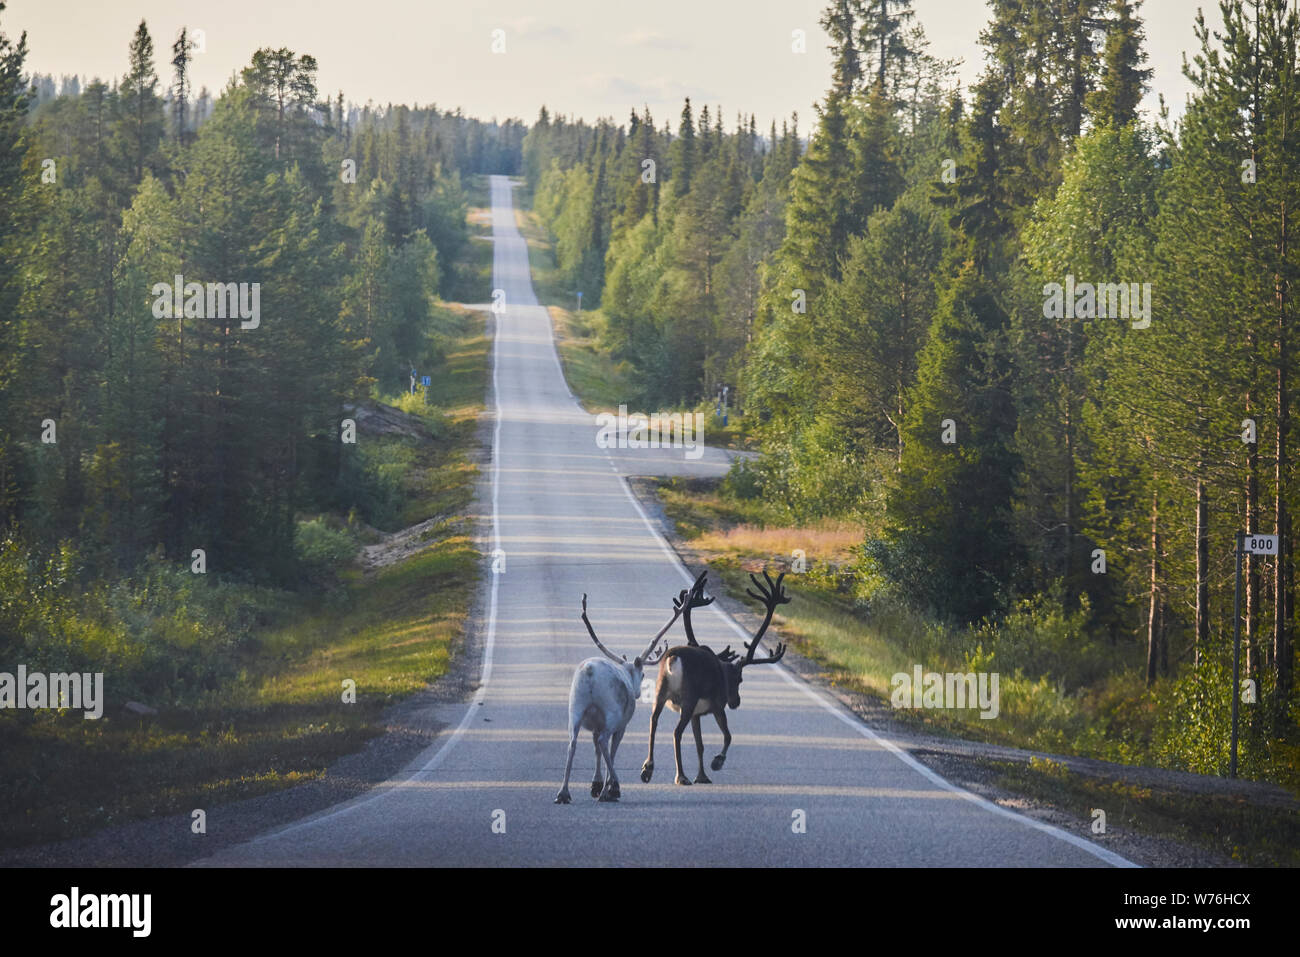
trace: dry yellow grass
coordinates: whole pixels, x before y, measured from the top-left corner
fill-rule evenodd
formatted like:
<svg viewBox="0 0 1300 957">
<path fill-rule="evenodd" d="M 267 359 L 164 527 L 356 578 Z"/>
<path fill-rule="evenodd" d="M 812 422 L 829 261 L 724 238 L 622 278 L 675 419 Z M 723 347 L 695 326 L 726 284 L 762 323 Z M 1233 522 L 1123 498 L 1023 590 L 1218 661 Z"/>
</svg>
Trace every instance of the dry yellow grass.
<svg viewBox="0 0 1300 957">
<path fill-rule="evenodd" d="M 797 549 L 802 550 L 808 558 L 823 561 L 844 561 L 852 557 L 851 550 L 862 542 L 862 530 L 856 524 L 845 522 L 827 522 L 808 526 L 782 527 L 763 527 L 751 524 L 737 525 L 725 530 L 705 531 L 692 541 L 691 545 L 702 552 L 746 554 L 791 554 Z"/>
</svg>

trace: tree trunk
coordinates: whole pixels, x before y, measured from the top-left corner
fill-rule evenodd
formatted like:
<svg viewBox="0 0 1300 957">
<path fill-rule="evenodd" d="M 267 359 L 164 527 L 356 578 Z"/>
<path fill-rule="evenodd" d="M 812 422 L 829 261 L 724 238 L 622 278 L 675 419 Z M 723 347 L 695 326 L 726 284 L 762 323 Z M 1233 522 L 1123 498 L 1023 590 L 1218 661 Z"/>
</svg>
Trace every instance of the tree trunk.
<svg viewBox="0 0 1300 957">
<path fill-rule="evenodd" d="M 1169 676 L 1168 655 L 1168 633 L 1166 627 L 1166 616 L 1167 608 L 1164 602 L 1160 601 L 1157 606 L 1157 623 L 1158 669 L 1160 674 L 1165 677 Z"/>
<path fill-rule="evenodd" d="M 1210 624 L 1209 601 L 1209 543 L 1208 520 L 1209 507 L 1207 482 L 1198 476 L 1196 487 L 1196 544 L 1195 625 L 1194 666 L 1199 663 L 1199 656 L 1208 645 Z M 1203 461 L 1198 470 L 1198 475 L 1203 474 Z"/>
<path fill-rule="evenodd" d="M 1063 569 L 1063 576 L 1068 585 L 1073 588 L 1072 576 L 1073 570 L 1072 552 L 1075 514 L 1073 499 L 1075 492 L 1075 451 L 1073 405 L 1073 323 L 1066 323 L 1065 338 L 1065 414 L 1064 431 L 1066 459 L 1065 463 Z"/>
<path fill-rule="evenodd" d="M 1278 554 L 1276 558 L 1273 654 L 1276 681 L 1275 702 L 1284 709 L 1289 696 L 1291 677 L 1291 655 L 1288 612 L 1291 601 L 1288 578 L 1289 554 L 1289 521 L 1284 494 L 1288 478 L 1287 444 L 1289 423 L 1289 409 L 1287 387 L 1287 366 L 1289 359 L 1287 344 L 1287 308 L 1285 283 L 1281 275 L 1274 275 L 1277 304 L 1276 434 L 1275 495 L 1276 533 L 1278 537 Z M 1284 204 L 1282 211 L 1280 251 L 1281 260 L 1285 261 L 1288 243 L 1287 228 L 1287 212 Z"/>
</svg>

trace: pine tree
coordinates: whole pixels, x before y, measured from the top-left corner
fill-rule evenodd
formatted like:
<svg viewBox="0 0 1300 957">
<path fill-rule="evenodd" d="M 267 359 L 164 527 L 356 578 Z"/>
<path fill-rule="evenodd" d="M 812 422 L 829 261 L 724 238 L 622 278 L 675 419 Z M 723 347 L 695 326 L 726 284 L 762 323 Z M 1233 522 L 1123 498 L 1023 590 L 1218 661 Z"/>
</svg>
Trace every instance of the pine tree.
<svg viewBox="0 0 1300 957">
<path fill-rule="evenodd" d="M 250 65 L 242 71 L 243 82 L 253 94 L 253 102 L 264 116 L 270 128 L 269 140 L 277 160 L 282 159 L 282 151 L 290 150 L 289 155 L 301 161 L 306 157 L 306 150 L 291 149 L 297 139 L 292 132 L 302 124 L 303 111 L 315 104 L 317 63 L 314 57 L 304 54 L 297 56 L 287 48 L 263 48 L 255 51 Z"/>
<path fill-rule="evenodd" d="M 1093 443 L 1108 441 L 1105 435 L 1090 436 L 1084 424 L 1088 406 L 1103 406 L 1113 389 L 1105 384 L 1113 370 L 1096 352 L 1105 353 L 1113 336 L 1141 336 L 1145 330 L 1120 329 L 1126 320 L 1114 317 L 1092 321 L 1044 316 L 1044 292 L 1048 283 L 1066 284 L 1068 275 L 1096 285 L 1134 281 L 1150 268 L 1138 254 L 1152 245 L 1152 224 L 1156 211 L 1157 168 L 1146 135 L 1134 125 L 1119 130 L 1108 125 L 1082 136 L 1067 162 L 1061 187 L 1038 203 L 1021 237 L 1032 277 L 1016 277 L 1024 287 L 1015 325 L 1020 434 L 1017 439 L 1025 466 L 1020 485 L 1022 540 L 1030 550 L 1045 578 L 1064 577 L 1070 597 L 1098 586 L 1102 581 L 1089 571 L 1092 543 L 1081 538 L 1082 465 L 1093 458 Z"/>
</svg>

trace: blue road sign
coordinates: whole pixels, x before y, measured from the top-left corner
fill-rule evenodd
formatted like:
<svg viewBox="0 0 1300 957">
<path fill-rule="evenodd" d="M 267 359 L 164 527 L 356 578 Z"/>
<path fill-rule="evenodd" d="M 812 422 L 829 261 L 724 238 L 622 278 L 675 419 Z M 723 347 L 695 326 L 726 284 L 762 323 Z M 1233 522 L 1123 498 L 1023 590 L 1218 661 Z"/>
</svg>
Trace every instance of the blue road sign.
<svg viewBox="0 0 1300 957">
<path fill-rule="evenodd" d="M 431 377 L 426 375 L 422 377 L 421 382 L 422 386 L 429 387 L 431 384 Z"/>
</svg>

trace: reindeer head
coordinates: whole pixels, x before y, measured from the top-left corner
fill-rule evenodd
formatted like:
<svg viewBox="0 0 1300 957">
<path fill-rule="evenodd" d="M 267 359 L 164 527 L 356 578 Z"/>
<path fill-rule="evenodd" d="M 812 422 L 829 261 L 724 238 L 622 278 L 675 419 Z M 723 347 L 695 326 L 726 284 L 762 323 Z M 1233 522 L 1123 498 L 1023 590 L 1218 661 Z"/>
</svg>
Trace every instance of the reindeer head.
<svg viewBox="0 0 1300 957">
<path fill-rule="evenodd" d="M 748 652 L 742 661 L 740 654 L 727 647 L 715 656 L 722 664 L 726 688 L 727 706 L 736 710 L 740 705 L 739 688 L 743 680 L 743 669 L 750 665 L 776 663 L 785 654 L 785 645 L 779 644 L 775 654 L 765 658 L 754 658 L 762 636 L 770 625 L 776 606 L 790 602 L 782 587 L 784 572 L 774 582 L 764 569 L 765 586 L 751 573 L 750 578 L 759 593 L 747 589 L 747 594 L 763 602 L 766 609 L 764 621 L 752 640 L 744 644 Z M 707 605 L 714 601 L 712 597 L 705 598 L 703 592 L 707 572 L 703 572 L 696 579 L 690 590 L 683 589 L 674 601 L 674 608 L 682 615 L 687 631 L 688 645 L 697 645 L 690 623 L 690 609 Z"/>
<path fill-rule="evenodd" d="M 747 589 L 747 594 L 763 602 L 766 610 L 763 622 L 751 641 L 745 643 L 746 655 L 742 660 L 739 654 L 727 648 L 717 656 L 722 663 L 727 684 L 728 707 L 735 709 L 740 705 L 739 687 L 743 680 L 743 668 L 752 665 L 777 663 L 783 656 L 787 646 L 779 643 L 775 653 L 765 658 L 754 658 L 760 641 L 770 624 L 777 606 L 791 601 L 790 597 L 784 593 L 782 586 L 784 572 L 773 582 L 764 568 L 763 575 L 766 582 L 766 587 L 751 573 L 749 577 L 760 593 Z"/>
</svg>

